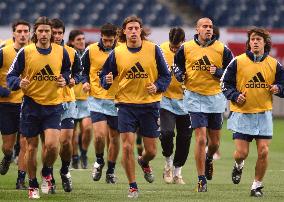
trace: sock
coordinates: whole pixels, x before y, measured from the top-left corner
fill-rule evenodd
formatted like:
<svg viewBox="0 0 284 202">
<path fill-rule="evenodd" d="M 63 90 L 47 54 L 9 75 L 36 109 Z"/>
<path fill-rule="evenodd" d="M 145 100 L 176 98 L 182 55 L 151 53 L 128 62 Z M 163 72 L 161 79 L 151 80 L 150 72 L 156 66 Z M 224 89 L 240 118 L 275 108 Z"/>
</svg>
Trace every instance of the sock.
<svg viewBox="0 0 284 202">
<path fill-rule="evenodd" d="M 9 155 L 5 154 L 4 157 L 5 160 L 10 162 L 12 159 L 12 154 L 7 154 Z"/>
<path fill-rule="evenodd" d="M 164 158 L 166 159 L 166 166 L 168 167 L 172 167 L 173 165 L 173 161 L 172 156 Z"/>
<path fill-rule="evenodd" d="M 207 152 L 206 155 L 206 160 L 211 161 L 213 160 L 213 156 L 208 156 Z"/>
<path fill-rule="evenodd" d="M 46 176 L 50 175 L 52 171 L 52 167 L 50 167 L 43 165 L 42 172 L 42 176 L 46 177 Z"/>
<path fill-rule="evenodd" d="M 51 169 L 51 175 L 52 177 L 51 182 L 54 186 L 55 182 L 55 179 L 53 175 L 53 166 Z"/>
<path fill-rule="evenodd" d="M 258 181 L 254 180 L 252 186 L 251 185 L 251 190 L 254 189 L 255 189 L 262 186 L 262 182 L 260 181 Z"/>
<path fill-rule="evenodd" d="M 243 168 L 244 164 L 244 159 L 239 165 L 235 160 L 235 164 L 237 168 L 238 170 L 239 168 L 239 170 Z"/>
<path fill-rule="evenodd" d="M 175 167 L 174 170 L 174 176 L 181 176 L 181 173 L 182 167 Z"/>
<path fill-rule="evenodd" d="M 129 184 L 130 188 L 138 189 L 137 184 L 138 183 L 134 182 Z"/>
<path fill-rule="evenodd" d="M 65 175 L 66 174 L 69 172 L 70 161 L 65 161 L 61 159 L 62 165 L 61 169 L 60 170 L 61 173 Z"/>
<path fill-rule="evenodd" d="M 198 181 L 202 180 L 201 181 L 204 183 L 202 184 L 207 184 L 207 181 L 205 175 L 202 175 L 198 176 Z"/>
<path fill-rule="evenodd" d="M 106 174 L 114 174 L 114 173 L 116 162 L 114 162 L 108 161 L 108 168 Z"/>
<path fill-rule="evenodd" d="M 37 178 L 33 178 L 35 179 L 29 179 L 29 187 L 35 188 L 39 188 L 39 184 L 38 183 Z"/>
<path fill-rule="evenodd" d="M 76 161 L 75 162 L 79 160 L 79 156 L 77 155 L 73 155 L 72 157 L 72 161 Z"/>
<path fill-rule="evenodd" d="M 21 170 L 18 170 L 18 179 L 25 180 L 26 172 Z"/>
<path fill-rule="evenodd" d="M 144 167 L 149 167 L 149 162 L 144 161 L 143 158 L 143 157 L 140 158 L 140 162 L 143 168 Z"/>
<path fill-rule="evenodd" d="M 87 151 L 87 150 L 82 149 L 81 152 L 81 156 L 86 157 Z"/>
<path fill-rule="evenodd" d="M 104 164 L 104 157 L 103 159 L 104 153 L 98 154 L 96 152 L 96 158 L 97 158 L 96 162 L 101 165 Z"/>
</svg>

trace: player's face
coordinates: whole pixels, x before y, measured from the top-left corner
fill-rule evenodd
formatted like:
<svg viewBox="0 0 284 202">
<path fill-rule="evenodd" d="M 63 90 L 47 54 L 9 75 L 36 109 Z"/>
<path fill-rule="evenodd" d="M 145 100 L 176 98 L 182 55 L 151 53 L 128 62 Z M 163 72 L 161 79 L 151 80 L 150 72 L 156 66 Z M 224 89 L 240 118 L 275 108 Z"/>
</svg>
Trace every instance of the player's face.
<svg viewBox="0 0 284 202">
<path fill-rule="evenodd" d="M 130 23 L 126 24 L 126 29 L 125 27 L 124 34 L 126 35 L 126 39 L 131 42 L 134 43 L 138 40 L 142 38 L 141 37 L 142 28 L 141 28 L 139 23 L 137 22 L 128 22 Z"/>
<path fill-rule="evenodd" d="M 78 37 L 77 35 L 72 43 L 72 45 L 73 45 L 75 49 L 80 50 L 84 50 L 85 48 L 85 36 L 83 35 L 78 35 Z"/>
<path fill-rule="evenodd" d="M 63 39 L 64 35 L 63 28 L 52 28 L 52 34 L 54 38 L 54 42 L 60 45 Z"/>
<path fill-rule="evenodd" d="M 174 53 L 176 53 L 178 49 L 179 49 L 183 42 L 180 42 L 180 43 L 176 45 L 171 43 L 169 45 L 170 50 Z"/>
<path fill-rule="evenodd" d="M 201 20 L 197 28 L 198 29 L 196 29 L 200 39 L 203 41 L 207 41 L 211 39 L 213 34 L 213 24 L 211 20 L 206 18 L 202 20 Z"/>
<path fill-rule="evenodd" d="M 38 42 L 39 43 L 43 45 L 49 44 L 50 43 L 51 35 L 52 34 L 51 31 L 51 26 L 49 25 L 39 25 L 37 29 L 36 30 L 36 34 Z"/>
<path fill-rule="evenodd" d="M 259 54 L 264 54 L 264 49 L 265 45 L 264 38 L 260 36 L 255 33 L 253 33 L 250 35 L 250 39 L 249 44 L 251 48 L 251 50 L 253 53 L 258 55 Z"/>
<path fill-rule="evenodd" d="M 17 24 L 15 31 L 13 32 L 13 36 L 15 40 L 15 42 L 21 45 L 22 46 L 23 46 L 28 43 L 28 42 L 30 38 L 30 34 L 29 27 L 27 25 L 23 25 L 19 24 L 18 26 Z"/>
<path fill-rule="evenodd" d="M 103 35 L 101 36 L 102 42 L 105 48 L 110 49 L 111 49 L 115 42 L 115 36 L 107 36 Z"/>
</svg>

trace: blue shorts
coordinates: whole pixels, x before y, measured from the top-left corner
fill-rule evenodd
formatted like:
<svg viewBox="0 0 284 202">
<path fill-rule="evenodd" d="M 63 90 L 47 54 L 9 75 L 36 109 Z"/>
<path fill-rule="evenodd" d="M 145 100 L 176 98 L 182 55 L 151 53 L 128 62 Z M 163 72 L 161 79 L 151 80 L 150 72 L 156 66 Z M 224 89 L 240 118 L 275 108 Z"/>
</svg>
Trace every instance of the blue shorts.
<svg viewBox="0 0 284 202">
<path fill-rule="evenodd" d="M 245 134 L 236 132 L 234 133 L 233 134 L 233 140 L 237 139 L 244 140 L 248 142 L 252 142 L 253 139 L 272 139 L 272 136 L 267 136 L 257 135 L 253 135 Z"/>
<path fill-rule="evenodd" d="M 77 113 L 75 119 L 82 119 L 88 117 L 90 117 L 90 113 L 88 100 L 78 100 L 76 101 Z"/>
<path fill-rule="evenodd" d="M 60 130 L 61 128 L 61 116 L 63 112 L 63 109 L 61 104 L 57 105 L 41 105 L 35 102 L 32 98 L 25 96 L 24 96 L 21 115 L 20 129 L 24 137 L 34 137 L 36 136 L 43 131 L 47 129 L 56 129 Z"/>
<path fill-rule="evenodd" d="M 252 135 L 271 136 L 273 135 L 273 126 L 272 111 L 271 110 L 267 111 L 258 113 L 244 113 L 234 112 L 230 113 L 227 123 L 227 128 L 232 131 L 235 132 Z"/>
<path fill-rule="evenodd" d="M 97 112 L 108 115 L 113 116 L 117 116 L 117 107 L 115 105 L 114 100 L 108 99 L 100 99 L 92 97 L 89 97 L 88 100 L 90 108 L 90 111 Z"/>
<path fill-rule="evenodd" d="M 67 118 L 61 121 L 61 129 L 74 129 L 75 124 L 74 123 L 74 119 L 72 118 Z"/>
<path fill-rule="evenodd" d="M 95 123 L 101 121 L 107 121 L 107 123 L 111 129 L 118 130 L 118 117 L 116 116 L 112 116 L 97 112 L 95 112 L 91 111 L 91 115 L 92 123 Z"/>
<path fill-rule="evenodd" d="M 63 104 L 62 102 L 63 110 L 64 110 L 62 115 L 61 118 L 61 129 L 74 129 L 74 118 L 76 118 L 77 113 L 76 102 L 64 102 Z"/>
<path fill-rule="evenodd" d="M 220 130 L 222 127 L 223 122 L 223 118 L 222 113 L 210 113 L 194 112 L 190 112 L 189 115 L 190 115 L 191 127 L 194 129 L 202 127 L 206 127 L 210 129 L 216 130 Z"/>
<path fill-rule="evenodd" d="M 63 111 L 64 109 L 62 116 L 61 115 L 61 120 L 68 119 L 66 118 L 71 118 L 75 119 L 77 115 L 77 111 L 76 102 L 74 101 L 70 102 L 66 102 L 62 103 Z"/>
<path fill-rule="evenodd" d="M 21 104 L 17 104 L 1 103 L 0 106 L 0 131 L 2 135 L 9 135 L 14 134 L 19 131 L 20 118 Z"/>
<path fill-rule="evenodd" d="M 149 107 L 138 107 L 123 105 L 119 105 L 118 108 L 118 129 L 120 133 L 131 132 L 135 133 L 136 132 L 140 135 L 146 137 L 155 138 L 159 137 L 160 133 L 158 130 L 159 128 L 159 123 L 158 125 L 159 117 L 159 109 L 157 109 Z"/>
</svg>

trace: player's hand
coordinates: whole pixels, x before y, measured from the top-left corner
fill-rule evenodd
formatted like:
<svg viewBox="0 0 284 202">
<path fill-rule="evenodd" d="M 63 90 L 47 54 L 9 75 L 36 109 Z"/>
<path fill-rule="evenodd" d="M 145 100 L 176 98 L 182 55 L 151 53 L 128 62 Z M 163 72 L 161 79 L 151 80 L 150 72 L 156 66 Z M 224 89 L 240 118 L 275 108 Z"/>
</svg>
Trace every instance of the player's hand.
<svg viewBox="0 0 284 202">
<path fill-rule="evenodd" d="M 71 88 L 75 86 L 75 82 L 74 78 L 70 78 L 70 82 L 68 86 Z"/>
<path fill-rule="evenodd" d="M 157 92 L 157 88 L 155 84 L 151 83 L 147 83 L 146 86 L 147 92 L 151 95 L 155 94 Z"/>
<path fill-rule="evenodd" d="M 106 75 L 106 80 L 107 84 L 112 84 L 113 82 L 113 75 L 111 71 L 110 73 Z"/>
<path fill-rule="evenodd" d="M 20 84 L 20 88 L 23 89 L 27 89 L 27 88 L 30 83 L 30 81 L 27 75 L 25 78 L 21 79 Z"/>
<path fill-rule="evenodd" d="M 269 85 L 270 89 L 269 89 L 271 93 L 275 94 L 279 93 L 279 87 L 276 85 Z"/>
<path fill-rule="evenodd" d="M 215 65 L 211 65 L 210 68 L 210 72 L 213 76 L 215 74 L 217 67 Z"/>
<path fill-rule="evenodd" d="M 62 87 L 66 86 L 66 82 L 61 73 L 57 80 L 56 83 L 57 81 L 57 85 L 58 87 Z"/>
<path fill-rule="evenodd" d="M 85 82 L 82 87 L 84 92 L 87 93 L 90 91 L 90 84 L 87 82 Z"/>
<path fill-rule="evenodd" d="M 244 92 L 240 94 L 237 99 L 237 103 L 239 104 L 243 104 L 246 100 L 246 92 Z"/>
</svg>

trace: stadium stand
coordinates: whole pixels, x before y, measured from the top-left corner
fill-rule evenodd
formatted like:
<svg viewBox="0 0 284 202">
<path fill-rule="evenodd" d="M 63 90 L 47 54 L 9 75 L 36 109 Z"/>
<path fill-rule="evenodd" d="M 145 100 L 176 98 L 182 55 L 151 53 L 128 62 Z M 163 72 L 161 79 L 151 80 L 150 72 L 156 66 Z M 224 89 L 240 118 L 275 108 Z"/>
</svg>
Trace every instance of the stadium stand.
<svg viewBox="0 0 284 202">
<path fill-rule="evenodd" d="M 117 1 L 109 0 L 82 0 L 78 1 L 74 0 L 61 0 L 63 1 L 52 0 L 41 1 L 35 0 L 27 0 L 23 1 L 13 0 L 1 0 L 0 5 L 0 25 L 8 25 L 15 20 L 21 18 L 33 22 L 38 17 L 44 15 L 53 18 L 61 18 L 67 25 L 90 27 L 99 26 L 105 23 L 107 18 L 113 24 L 121 25 L 120 24 L 124 18 L 132 14 L 140 16 L 146 25 L 153 26 L 178 26 L 184 24 L 180 17 L 173 14 L 164 6 L 159 3 L 155 0 L 115 0 Z"/>
<path fill-rule="evenodd" d="M 203 15 L 212 18 L 217 26 L 245 27 L 253 25 L 258 26 L 262 26 L 268 28 L 280 28 L 284 23 L 284 0 L 240 0 L 236 1 L 222 0 L 178 0 L 181 2 L 189 4 L 200 10 Z"/>
</svg>

